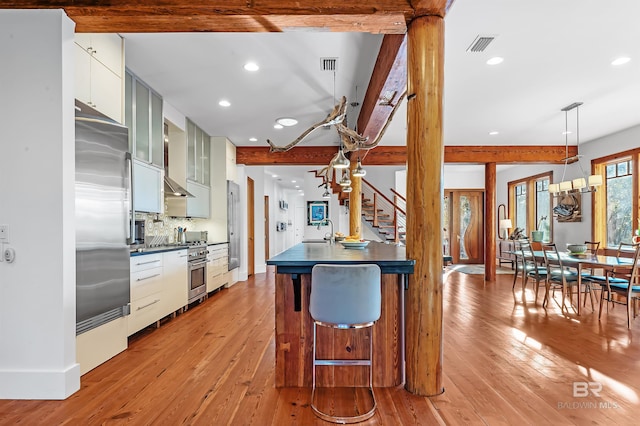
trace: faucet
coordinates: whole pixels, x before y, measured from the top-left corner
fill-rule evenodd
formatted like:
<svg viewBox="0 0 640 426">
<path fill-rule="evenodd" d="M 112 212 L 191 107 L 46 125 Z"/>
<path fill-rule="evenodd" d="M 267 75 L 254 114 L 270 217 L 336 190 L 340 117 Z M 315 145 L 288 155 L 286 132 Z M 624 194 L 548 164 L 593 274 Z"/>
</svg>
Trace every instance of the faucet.
<svg viewBox="0 0 640 426">
<path fill-rule="evenodd" d="M 334 234 L 334 225 L 331 219 L 325 219 L 324 222 L 320 222 L 318 224 L 317 229 L 320 230 L 320 229 L 323 224 L 324 223 L 328 222 L 331 226 L 331 232 L 329 241 L 332 243 L 335 241 Z"/>
</svg>

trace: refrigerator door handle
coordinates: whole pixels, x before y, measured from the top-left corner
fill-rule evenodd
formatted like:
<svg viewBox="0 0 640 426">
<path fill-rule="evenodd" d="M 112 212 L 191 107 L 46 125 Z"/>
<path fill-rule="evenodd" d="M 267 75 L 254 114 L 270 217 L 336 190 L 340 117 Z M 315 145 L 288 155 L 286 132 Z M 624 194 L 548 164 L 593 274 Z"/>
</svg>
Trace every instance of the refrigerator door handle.
<svg viewBox="0 0 640 426">
<path fill-rule="evenodd" d="M 133 203 L 133 170 L 132 157 L 130 152 L 125 152 L 125 159 L 126 167 L 128 171 L 128 178 L 129 186 L 127 189 L 129 208 L 129 218 L 130 216 L 129 224 L 127 232 L 127 244 L 133 244 L 134 229 L 135 223 L 135 213 Z"/>
</svg>

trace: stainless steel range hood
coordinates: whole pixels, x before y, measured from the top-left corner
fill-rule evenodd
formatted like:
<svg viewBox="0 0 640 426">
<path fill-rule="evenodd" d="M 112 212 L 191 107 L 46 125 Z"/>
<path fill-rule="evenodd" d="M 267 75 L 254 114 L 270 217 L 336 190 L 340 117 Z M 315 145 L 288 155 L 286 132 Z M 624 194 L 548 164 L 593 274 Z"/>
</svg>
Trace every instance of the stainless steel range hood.
<svg viewBox="0 0 640 426">
<path fill-rule="evenodd" d="M 190 197 L 192 198 L 195 197 L 184 188 L 171 178 L 165 172 L 164 181 L 164 186 L 165 196 L 170 197 Z"/>
</svg>

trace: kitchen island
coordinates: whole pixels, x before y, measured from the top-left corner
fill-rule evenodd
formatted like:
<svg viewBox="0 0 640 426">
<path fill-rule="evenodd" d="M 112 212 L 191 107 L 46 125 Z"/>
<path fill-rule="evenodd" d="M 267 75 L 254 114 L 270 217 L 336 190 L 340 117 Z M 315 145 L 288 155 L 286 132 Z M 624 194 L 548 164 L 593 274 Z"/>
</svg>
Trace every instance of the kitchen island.
<svg viewBox="0 0 640 426">
<path fill-rule="evenodd" d="M 276 335 L 276 387 L 311 387 L 312 381 L 313 322 L 308 310 L 310 298 L 312 267 L 317 264 L 377 264 L 381 269 L 382 312 L 380 318 L 373 327 L 373 377 L 374 387 L 393 387 L 402 384 L 404 368 L 404 291 L 407 281 L 407 275 L 413 272 L 415 261 L 407 259 L 405 247 L 371 241 L 367 247 L 361 250 L 344 248 L 340 243 L 301 243 L 268 260 L 267 264 L 276 266 L 276 286 L 275 293 L 276 315 L 275 331 Z M 320 328 L 318 332 L 318 356 L 339 359 L 354 359 L 367 357 L 370 329 L 358 329 L 340 330 Z M 317 373 L 318 386 L 364 386 L 367 382 L 367 367 L 322 367 Z"/>
</svg>

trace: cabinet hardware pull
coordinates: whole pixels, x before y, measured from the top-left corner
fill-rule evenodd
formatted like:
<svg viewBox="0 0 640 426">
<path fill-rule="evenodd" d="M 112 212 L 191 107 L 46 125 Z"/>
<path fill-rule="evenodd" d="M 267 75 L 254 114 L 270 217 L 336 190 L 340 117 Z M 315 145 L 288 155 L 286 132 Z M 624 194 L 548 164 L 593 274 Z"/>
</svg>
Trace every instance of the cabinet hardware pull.
<svg viewBox="0 0 640 426">
<path fill-rule="evenodd" d="M 148 303 L 147 305 L 141 306 L 137 308 L 137 311 L 144 309 L 154 304 L 159 302 L 161 300 L 157 299 L 152 302 Z"/>
<path fill-rule="evenodd" d="M 141 262 L 136 264 L 136 266 L 141 265 L 149 264 L 159 262 L 160 260 L 158 259 L 156 260 L 145 262 Z"/>
<path fill-rule="evenodd" d="M 141 281 L 149 279 L 155 277 L 159 276 L 161 274 L 157 273 L 159 274 L 155 274 L 147 277 L 139 278 L 135 281 Z"/>
</svg>

